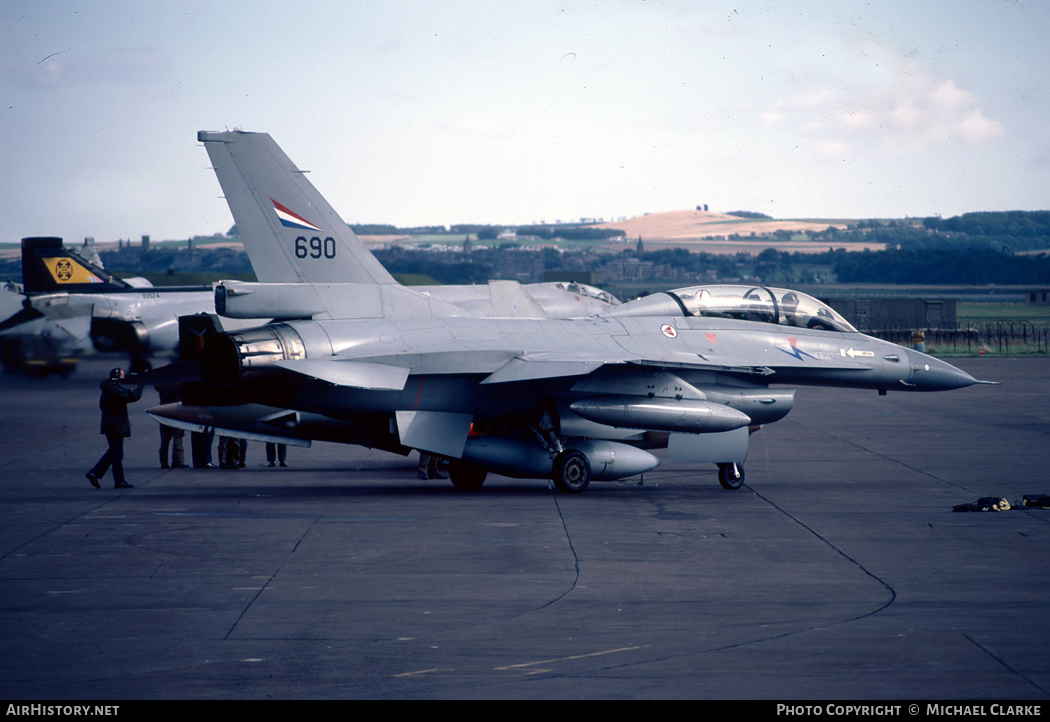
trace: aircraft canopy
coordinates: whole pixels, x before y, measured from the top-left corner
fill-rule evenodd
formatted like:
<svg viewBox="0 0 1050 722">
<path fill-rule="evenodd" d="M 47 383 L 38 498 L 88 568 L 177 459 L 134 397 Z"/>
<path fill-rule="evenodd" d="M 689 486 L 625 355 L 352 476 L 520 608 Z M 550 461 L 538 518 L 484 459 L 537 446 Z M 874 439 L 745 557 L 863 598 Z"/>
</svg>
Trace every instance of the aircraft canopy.
<svg viewBox="0 0 1050 722">
<path fill-rule="evenodd" d="M 742 285 L 708 285 L 678 289 L 667 293 L 679 301 L 688 316 L 719 317 L 771 323 L 789 326 L 848 332 L 857 332 L 845 319 L 827 305 L 810 296 L 794 290 Z"/>
</svg>

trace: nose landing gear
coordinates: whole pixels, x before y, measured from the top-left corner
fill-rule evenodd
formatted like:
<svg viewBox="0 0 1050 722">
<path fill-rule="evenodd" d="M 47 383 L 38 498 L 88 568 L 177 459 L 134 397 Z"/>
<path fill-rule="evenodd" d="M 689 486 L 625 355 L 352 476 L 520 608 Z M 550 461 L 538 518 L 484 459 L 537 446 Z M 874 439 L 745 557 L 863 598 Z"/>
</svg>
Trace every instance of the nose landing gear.
<svg viewBox="0 0 1050 722">
<path fill-rule="evenodd" d="M 718 477 L 720 485 L 727 490 L 734 490 L 738 489 L 743 485 L 745 476 L 742 465 L 735 463 L 718 464 Z"/>
</svg>

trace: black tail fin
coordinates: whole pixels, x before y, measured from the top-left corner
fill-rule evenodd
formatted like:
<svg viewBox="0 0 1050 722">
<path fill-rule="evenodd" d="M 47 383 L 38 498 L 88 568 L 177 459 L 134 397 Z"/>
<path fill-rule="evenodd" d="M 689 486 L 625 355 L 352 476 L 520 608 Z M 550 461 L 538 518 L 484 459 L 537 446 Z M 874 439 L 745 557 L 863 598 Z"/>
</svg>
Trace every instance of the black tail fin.
<svg viewBox="0 0 1050 722">
<path fill-rule="evenodd" d="M 52 293 L 61 291 L 78 293 L 107 291 L 130 288 L 128 284 L 112 274 L 84 259 L 64 246 L 61 237 L 30 237 L 22 239 L 22 264 L 24 293 Z"/>
</svg>

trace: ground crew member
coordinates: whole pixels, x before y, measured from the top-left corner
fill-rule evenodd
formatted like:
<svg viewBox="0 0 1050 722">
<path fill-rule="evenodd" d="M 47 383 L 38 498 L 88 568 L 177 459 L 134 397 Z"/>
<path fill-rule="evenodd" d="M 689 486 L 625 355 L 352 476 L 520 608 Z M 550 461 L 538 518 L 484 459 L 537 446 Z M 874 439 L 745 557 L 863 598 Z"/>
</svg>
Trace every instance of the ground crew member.
<svg viewBox="0 0 1050 722">
<path fill-rule="evenodd" d="M 123 463 L 123 440 L 131 434 L 127 405 L 140 399 L 143 391 L 143 384 L 133 389 L 123 383 L 125 376 L 123 369 L 115 368 L 110 371 L 109 378 L 100 384 L 101 394 L 99 405 L 101 410 L 101 423 L 100 432 L 107 437 L 108 448 L 95 465 L 85 476 L 95 488 L 100 488 L 99 482 L 112 464 L 115 488 L 133 488 L 124 478 Z"/>
</svg>

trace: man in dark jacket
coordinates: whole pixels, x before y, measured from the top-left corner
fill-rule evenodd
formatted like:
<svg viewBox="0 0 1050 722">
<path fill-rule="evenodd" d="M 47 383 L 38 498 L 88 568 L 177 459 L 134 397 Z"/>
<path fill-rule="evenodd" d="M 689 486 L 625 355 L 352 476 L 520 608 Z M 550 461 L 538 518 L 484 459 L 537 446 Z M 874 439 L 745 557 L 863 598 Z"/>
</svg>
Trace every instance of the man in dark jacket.
<svg viewBox="0 0 1050 722">
<path fill-rule="evenodd" d="M 123 369 L 115 368 L 110 373 L 109 378 L 100 384 L 101 394 L 99 405 L 101 410 L 101 433 L 106 436 L 108 444 L 107 450 L 92 469 L 85 476 L 95 488 L 100 488 L 99 481 L 112 464 L 115 488 L 134 488 L 125 481 L 123 469 L 123 440 L 131 434 L 127 405 L 140 399 L 143 391 L 142 384 L 134 390 L 122 383 L 125 375 Z"/>
</svg>

